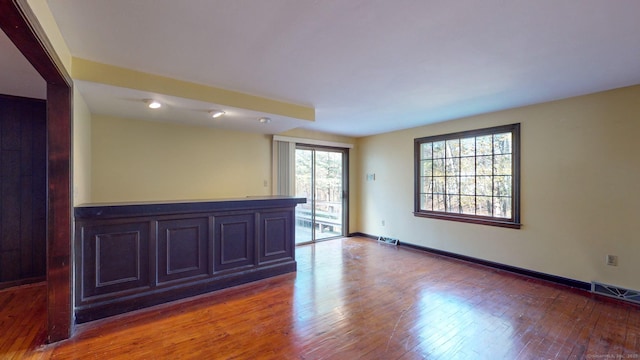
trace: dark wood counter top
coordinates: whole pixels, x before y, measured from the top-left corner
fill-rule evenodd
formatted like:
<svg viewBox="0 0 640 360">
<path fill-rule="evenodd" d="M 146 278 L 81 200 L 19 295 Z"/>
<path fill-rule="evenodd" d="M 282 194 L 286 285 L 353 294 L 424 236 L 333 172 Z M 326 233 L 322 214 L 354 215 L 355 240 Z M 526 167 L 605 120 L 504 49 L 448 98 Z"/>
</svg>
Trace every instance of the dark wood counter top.
<svg viewBox="0 0 640 360">
<path fill-rule="evenodd" d="M 148 216 L 164 214 L 176 214 L 248 209 L 259 207 L 262 208 L 289 206 L 294 206 L 301 203 L 307 203 L 305 198 L 285 196 L 252 196 L 243 198 L 215 199 L 187 200 L 152 201 L 128 202 L 103 203 L 83 204 L 76 206 L 74 210 L 75 217 L 80 219 L 87 218 L 99 219 L 104 218 L 128 217 L 137 216 Z"/>
</svg>

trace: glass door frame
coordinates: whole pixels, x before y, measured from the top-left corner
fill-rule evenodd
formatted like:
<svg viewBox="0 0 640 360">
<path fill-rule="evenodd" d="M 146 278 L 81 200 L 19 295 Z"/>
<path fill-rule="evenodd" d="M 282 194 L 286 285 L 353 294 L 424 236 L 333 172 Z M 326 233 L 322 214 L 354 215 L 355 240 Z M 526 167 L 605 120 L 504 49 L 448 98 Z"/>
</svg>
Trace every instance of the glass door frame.
<svg viewBox="0 0 640 360">
<path fill-rule="evenodd" d="M 296 243 L 295 245 L 304 245 L 343 237 L 348 235 L 349 221 L 349 148 L 316 145 L 297 143 L 294 150 L 312 150 L 311 171 L 311 225 L 311 237 L 310 241 Z M 333 152 L 342 154 L 342 187 L 341 191 L 342 211 L 341 221 L 342 219 L 341 234 L 317 239 L 315 226 L 316 216 L 316 191 L 315 187 L 316 179 L 315 169 L 316 155 L 316 151 L 322 151 Z"/>
</svg>

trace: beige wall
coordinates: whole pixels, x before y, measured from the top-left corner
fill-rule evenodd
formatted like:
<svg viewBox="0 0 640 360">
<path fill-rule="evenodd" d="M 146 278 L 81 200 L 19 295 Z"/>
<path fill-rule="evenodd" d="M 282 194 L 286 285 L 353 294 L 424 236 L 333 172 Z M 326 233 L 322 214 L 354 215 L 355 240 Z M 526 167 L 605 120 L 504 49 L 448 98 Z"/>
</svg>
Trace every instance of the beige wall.
<svg viewBox="0 0 640 360">
<path fill-rule="evenodd" d="M 271 191 L 271 158 L 272 136 L 214 129 L 209 128 L 109 117 L 94 115 L 91 128 L 92 190 L 91 202 L 106 202 L 219 198 L 269 195 Z M 316 132 L 295 130 L 281 134 L 287 136 L 354 144 L 356 140 L 352 138 Z M 355 181 L 350 188 L 350 229 L 356 229 L 358 201 Z M 357 167 L 357 148 L 350 150 L 350 175 L 352 179 L 357 178 L 353 173 Z"/>
<path fill-rule="evenodd" d="M 361 191 L 359 230 L 367 234 L 392 236 L 406 242 L 588 282 L 593 280 L 640 290 L 640 264 L 637 260 L 640 250 L 640 150 L 637 139 L 640 134 L 640 86 L 616 90 L 478 116 L 359 139 L 360 158 L 358 183 Z M 523 227 L 518 230 L 413 217 L 413 138 L 479 128 L 521 122 L 522 152 L 521 164 L 522 178 L 521 214 Z M 605 265 L 606 254 L 619 255 L 619 267 Z M 365 173 L 376 173 L 376 181 L 365 181 Z"/>
<path fill-rule="evenodd" d="M 94 115 L 92 125 L 92 202 L 105 202 L 221 198 L 269 195 L 271 187 L 271 137 L 265 135 L 212 129 L 200 127 L 98 116 Z"/>
<path fill-rule="evenodd" d="M 72 151 L 73 161 L 73 204 L 76 205 L 91 202 L 91 163 L 92 159 L 91 156 L 92 152 L 91 145 L 91 115 L 87 106 L 82 96 L 75 88 L 72 95 L 74 95 L 73 102 L 73 147 Z"/>
</svg>

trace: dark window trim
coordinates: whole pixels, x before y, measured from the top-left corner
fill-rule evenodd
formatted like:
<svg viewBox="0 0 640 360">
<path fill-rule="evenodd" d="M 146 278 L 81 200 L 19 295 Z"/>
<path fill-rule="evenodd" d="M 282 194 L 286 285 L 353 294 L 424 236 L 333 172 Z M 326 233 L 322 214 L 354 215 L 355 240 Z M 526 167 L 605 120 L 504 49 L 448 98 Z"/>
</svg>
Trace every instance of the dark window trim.
<svg viewBox="0 0 640 360">
<path fill-rule="evenodd" d="M 521 229 L 520 216 L 520 123 L 493 127 L 426 137 L 414 138 L 414 216 L 486 225 L 518 229 Z M 512 219 L 498 218 L 484 216 L 423 210 L 420 209 L 420 148 L 422 143 L 473 137 L 506 132 L 512 132 L 512 172 L 513 176 L 512 215 Z"/>
</svg>

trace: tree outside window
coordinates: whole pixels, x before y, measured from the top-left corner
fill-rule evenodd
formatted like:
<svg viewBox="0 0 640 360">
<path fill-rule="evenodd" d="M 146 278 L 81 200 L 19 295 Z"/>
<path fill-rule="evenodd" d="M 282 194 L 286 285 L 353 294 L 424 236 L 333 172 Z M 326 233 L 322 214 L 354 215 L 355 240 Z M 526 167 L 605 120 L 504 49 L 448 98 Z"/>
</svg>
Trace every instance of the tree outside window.
<svg viewBox="0 0 640 360">
<path fill-rule="evenodd" d="M 519 159 L 520 123 L 503 126 L 414 139 L 415 151 L 415 215 L 419 216 L 515 228 L 520 228 L 519 203 Z"/>
</svg>

